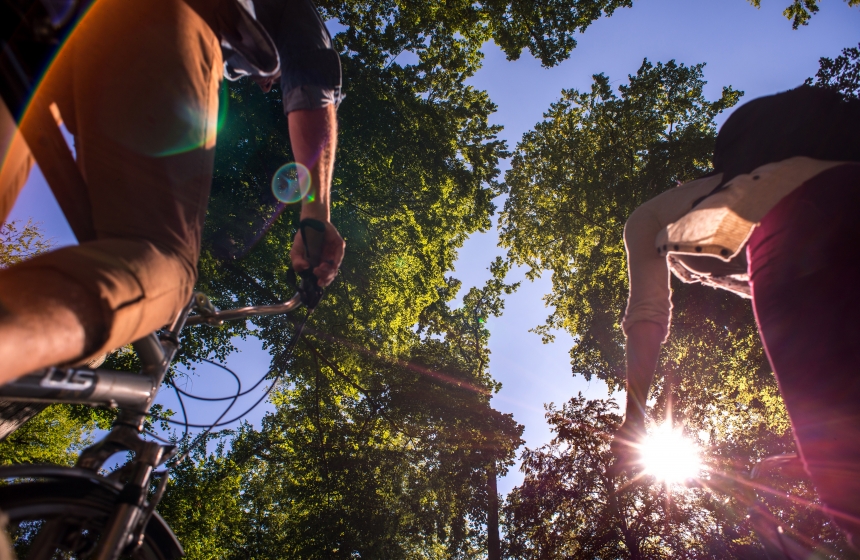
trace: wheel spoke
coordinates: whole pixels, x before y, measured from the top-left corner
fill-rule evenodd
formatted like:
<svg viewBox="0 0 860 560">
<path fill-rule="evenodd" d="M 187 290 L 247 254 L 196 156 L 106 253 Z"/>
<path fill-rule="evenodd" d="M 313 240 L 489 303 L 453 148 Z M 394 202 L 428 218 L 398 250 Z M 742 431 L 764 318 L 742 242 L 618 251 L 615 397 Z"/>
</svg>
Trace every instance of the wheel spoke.
<svg viewBox="0 0 860 560">
<path fill-rule="evenodd" d="M 24 481 L 0 486 L 0 509 L 9 517 L 9 533 L 13 540 L 18 560 L 82 560 L 91 557 L 108 521 L 115 512 L 119 490 L 107 483 L 103 485 L 87 480 L 70 478 L 62 480 Z M 182 557 L 182 550 L 172 533 L 156 513 L 149 523 L 144 538 L 144 544 L 129 556 L 135 560 L 174 560 Z"/>
</svg>

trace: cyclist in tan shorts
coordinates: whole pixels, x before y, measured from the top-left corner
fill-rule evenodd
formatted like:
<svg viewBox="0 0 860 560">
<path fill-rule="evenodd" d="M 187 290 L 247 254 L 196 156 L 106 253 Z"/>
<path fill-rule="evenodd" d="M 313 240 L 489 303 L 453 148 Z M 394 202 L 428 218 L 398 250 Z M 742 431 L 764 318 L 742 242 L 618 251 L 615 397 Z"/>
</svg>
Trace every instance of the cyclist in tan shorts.
<svg viewBox="0 0 860 560">
<path fill-rule="evenodd" d="M 237 36 L 237 13 L 247 21 L 250 12 L 236 0 L 216 2 L 169 0 L 97 0 L 80 22 L 46 74 L 33 102 L 48 105 L 74 136 L 78 167 L 87 187 L 81 195 L 90 213 L 90 233 L 76 246 L 63 248 L 0 271 L 0 383 L 42 367 L 81 361 L 122 346 L 170 322 L 189 299 L 195 280 L 201 233 L 213 171 L 219 89 L 224 71 L 222 47 L 226 37 Z M 302 204 L 301 218 L 321 221 L 325 226 L 323 261 L 314 271 L 321 286 L 332 282 L 343 256 L 344 242 L 330 221 L 329 195 L 336 142 L 336 107 L 340 99 L 340 66 L 323 23 L 310 0 L 257 1 L 257 17 L 280 55 L 282 71 L 280 77 L 295 160 L 310 169 L 316 197 Z M 5 220 L 32 167 L 33 158 L 7 107 L 0 103 L 0 157 L 6 155 L 0 175 L 0 220 Z M 226 50 L 229 77 L 256 74 L 239 47 Z M 291 258 L 296 270 L 307 269 L 298 234 Z M 271 73 L 255 78 L 265 90 L 277 76 Z M 21 121 L 21 128 L 41 126 L 28 112 Z"/>
</svg>

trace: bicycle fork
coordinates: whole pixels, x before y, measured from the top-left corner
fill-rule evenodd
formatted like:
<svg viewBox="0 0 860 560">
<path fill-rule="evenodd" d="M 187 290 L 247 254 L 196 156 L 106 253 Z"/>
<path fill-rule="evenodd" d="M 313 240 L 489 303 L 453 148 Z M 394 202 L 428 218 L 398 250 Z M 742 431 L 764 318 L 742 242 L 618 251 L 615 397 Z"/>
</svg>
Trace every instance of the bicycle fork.
<svg viewBox="0 0 860 560">
<path fill-rule="evenodd" d="M 132 551 L 141 545 L 146 524 L 160 497 L 167 482 L 166 474 L 162 479 L 151 503 L 147 506 L 147 495 L 154 469 L 163 462 L 165 448 L 153 442 L 148 442 L 143 447 L 141 455 L 135 463 L 129 481 L 124 487 L 118 498 L 114 517 L 107 525 L 93 556 L 93 560 L 116 560 L 123 552 Z"/>
</svg>

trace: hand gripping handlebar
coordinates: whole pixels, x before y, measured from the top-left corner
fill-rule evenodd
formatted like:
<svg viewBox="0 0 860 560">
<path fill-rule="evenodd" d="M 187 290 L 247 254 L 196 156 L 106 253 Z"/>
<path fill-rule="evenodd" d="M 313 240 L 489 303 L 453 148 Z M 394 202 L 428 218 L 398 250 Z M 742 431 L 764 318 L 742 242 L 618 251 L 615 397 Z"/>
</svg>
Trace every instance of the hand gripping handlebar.
<svg viewBox="0 0 860 560">
<path fill-rule="evenodd" d="M 309 263 L 309 268 L 298 273 L 301 279 L 298 291 L 305 306 L 311 311 L 316 307 L 322 296 L 323 290 L 318 284 L 318 280 L 313 270 L 321 263 L 325 237 L 325 224 L 319 220 L 311 219 L 305 219 L 300 222 L 299 226 L 305 249 L 306 257 Z"/>
</svg>

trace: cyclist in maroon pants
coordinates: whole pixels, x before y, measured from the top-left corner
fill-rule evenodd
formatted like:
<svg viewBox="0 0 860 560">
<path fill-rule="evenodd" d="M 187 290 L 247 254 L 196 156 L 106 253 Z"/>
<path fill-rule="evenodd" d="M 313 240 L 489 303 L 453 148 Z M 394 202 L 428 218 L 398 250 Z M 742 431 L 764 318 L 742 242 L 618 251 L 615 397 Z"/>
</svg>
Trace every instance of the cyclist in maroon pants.
<svg viewBox="0 0 860 560">
<path fill-rule="evenodd" d="M 669 269 L 683 281 L 722 287 L 752 300 L 759 331 L 788 410 L 801 457 L 826 507 L 857 548 L 860 535 L 860 291 L 856 284 L 860 269 L 860 102 L 823 89 L 805 86 L 780 94 L 751 101 L 738 109 L 719 131 L 714 154 L 714 174 L 670 190 L 643 204 L 631 215 L 624 229 L 631 289 L 622 326 L 627 337 L 627 403 L 625 420 L 612 445 L 621 465 L 631 465 L 636 445 L 644 434 L 644 410 L 662 342 L 667 337 L 671 314 Z"/>
</svg>

